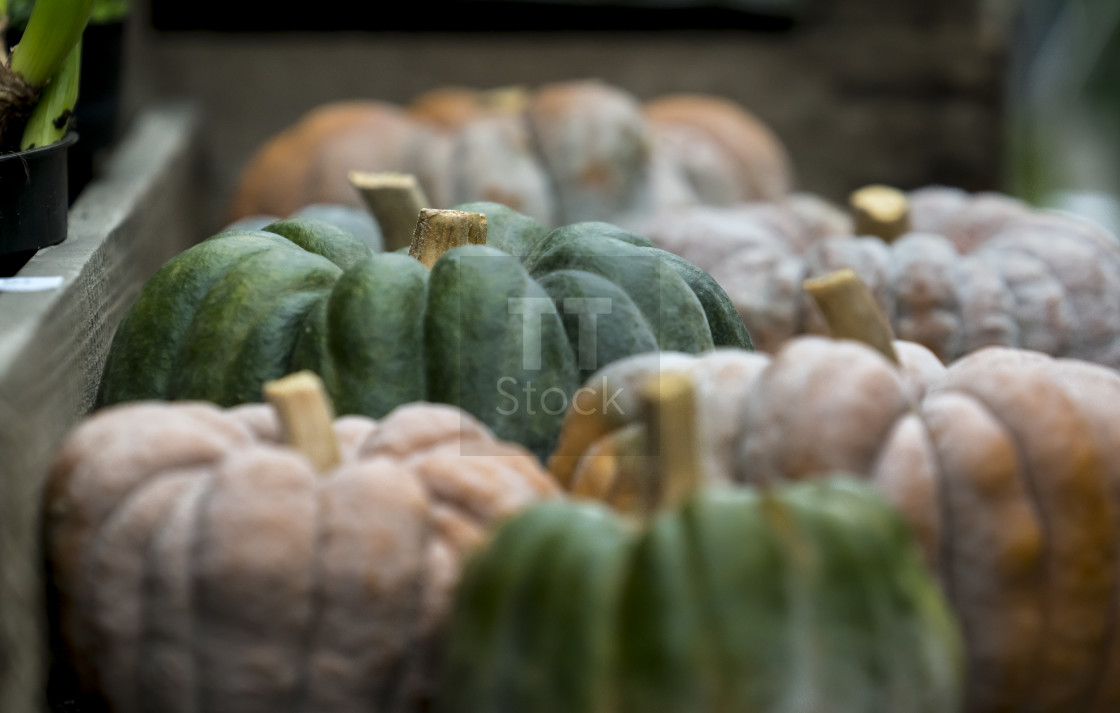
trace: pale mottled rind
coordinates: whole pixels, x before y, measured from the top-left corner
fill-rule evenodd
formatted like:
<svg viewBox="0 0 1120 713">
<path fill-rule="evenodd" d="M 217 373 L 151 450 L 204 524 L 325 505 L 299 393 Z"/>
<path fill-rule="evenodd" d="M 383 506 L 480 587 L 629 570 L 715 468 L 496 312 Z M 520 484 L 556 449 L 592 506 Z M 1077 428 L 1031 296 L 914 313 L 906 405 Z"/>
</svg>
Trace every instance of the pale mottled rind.
<svg viewBox="0 0 1120 713">
<path fill-rule="evenodd" d="M 1120 243 L 1100 227 L 1071 215 L 1038 211 L 1012 198 L 995 193 L 968 194 L 955 188 L 927 187 L 910 193 L 912 231 L 888 245 L 876 238 L 851 235 L 851 225 L 793 195 L 774 203 L 665 209 L 637 227 L 657 245 L 678 254 L 711 273 L 730 296 L 758 349 L 772 353 L 793 335 L 826 333 L 816 309 L 800 295 L 796 280 L 847 267 L 855 269 L 891 319 L 897 338 L 922 343 L 946 363 L 985 346 L 1018 347 L 1120 367 L 1120 312 L 1115 303 L 1120 291 Z M 786 222 L 780 226 L 765 214 L 784 214 Z"/>
<path fill-rule="evenodd" d="M 630 93 L 597 79 L 547 83 L 538 88 L 489 91 L 449 88 L 426 93 L 406 107 L 371 101 L 333 102 L 318 107 L 261 146 L 245 167 L 231 209 L 231 220 L 257 214 L 287 215 L 312 201 L 361 205 L 347 177 L 350 170 L 413 173 L 435 208 L 477 201 L 500 202 L 549 226 L 599 220 L 632 227 L 653 209 L 780 198 L 792 184 L 790 161 L 780 141 L 763 122 L 730 101 L 702 95 L 669 95 L 644 104 Z"/>
<path fill-rule="evenodd" d="M 278 425 L 270 407 L 257 405 L 223 411 L 212 405 L 141 402 L 102 410 L 75 429 L 60 452 L 46 492 L 46 545 L 52 584 L 59 596 L 58 621 L 70 658 L 84 686 L 122 713 L 264 713 L 289 706 L 342 713 L 419 710 L 432 693 L 430 680 L 451 591 L 466 557 L 482 542 L 490 525 L 535 500 L 556 495 L 557 487 L 526 450 L 500 441 L 469 415 L 445 405 L 417 404 L 400 407 L 379 422 L 353 416 L 335 421 L 343 462 L 329 473 L 315 473 L 306 458 L 277 443 Z"/>
<path fill-rule="evenodd" d="M 926 563 L 936 572 L 963 628 L 968 651 L 967 713 L 1113 711 L 1120 702 L 1120 467 L 1115 456 L 1120 444 L 1120 373 L 1096 364 L 1004 347 L 983 348 L 945 368 L 931 352 L 914 343 L 896 342 L 901 369 L 862 344 L 798 336 L 770 356 L 723 350 L 699 356 L 641 355 L 618 361 L 592 378 L 590 386 L 597 391 L 631 390 L 652 372 L 684 370 L 692 374 L 698 386 L 698 426 L 705 478 L 714 486 L 742 482 L 754 484 L 809 478 L 840 470 L 864 475 L 904 515 L 921 545 Z M 587 419 L 570 411 L 559 442 L 568 448 L 550 462 L 562 483 L 580 482 L 584 473 L 594 474 L 603 493 L 618 470 L 613 444 L 640 424 L 638 417 L 618 417 L 573 439 Z"/>
</svg>

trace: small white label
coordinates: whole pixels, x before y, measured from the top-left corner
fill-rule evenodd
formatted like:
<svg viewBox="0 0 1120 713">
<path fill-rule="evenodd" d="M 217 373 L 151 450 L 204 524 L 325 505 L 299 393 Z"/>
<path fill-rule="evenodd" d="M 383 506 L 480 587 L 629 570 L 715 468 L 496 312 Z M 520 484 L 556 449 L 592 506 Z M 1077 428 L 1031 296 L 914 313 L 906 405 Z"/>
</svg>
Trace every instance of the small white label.
<svg viewBox="0 0 1120 713">
<path fill-rule="evenodd" d="M 22 277 L 0 278 L 0 292 L 4 291 L 11 292 L 32 292 L 56 289 L 62 285 L 63 281 L 63 276 L 49 276 L 47 277 Z"/>
</svg>

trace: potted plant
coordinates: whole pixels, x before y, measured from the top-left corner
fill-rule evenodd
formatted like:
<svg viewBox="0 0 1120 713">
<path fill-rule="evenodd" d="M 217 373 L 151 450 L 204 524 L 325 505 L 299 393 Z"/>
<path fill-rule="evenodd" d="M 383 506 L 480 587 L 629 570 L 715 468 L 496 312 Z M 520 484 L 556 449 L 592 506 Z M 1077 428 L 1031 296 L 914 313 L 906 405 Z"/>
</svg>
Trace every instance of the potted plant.
<svg viewBox="0 0 1120 713">
<path fill-rule="evenodd" d="M 131 0 L 93 0 L 92 10 L 82 38 L 79 95 L 74 111 L 73 129 L 81 135 L 81 140 L 68 151 L 69 199 L 71 203 L 96 174 L 98 165 L 117 138 L 121 101 L 121 87 L 126 23 L 131 13 Z M 19 42 L 36 0 L 7 0 L 9 25 L 7 31 L 7 46 L 14 46 Z"/>
<path fill-rule="evenodd" d="M 90 16 L 93 0 L 39 0 L 31 12 L 24 34 L 17 46 L 0 56 L 0 254 L 33 250 L 63 241 L 66 233 L 67 179 L 66 151 L 77 137 L 67 131 L 78 93 L 82 34 Z M 7 0 L 0 0 L 0 15 L 8 16 Z"/>
</svg>

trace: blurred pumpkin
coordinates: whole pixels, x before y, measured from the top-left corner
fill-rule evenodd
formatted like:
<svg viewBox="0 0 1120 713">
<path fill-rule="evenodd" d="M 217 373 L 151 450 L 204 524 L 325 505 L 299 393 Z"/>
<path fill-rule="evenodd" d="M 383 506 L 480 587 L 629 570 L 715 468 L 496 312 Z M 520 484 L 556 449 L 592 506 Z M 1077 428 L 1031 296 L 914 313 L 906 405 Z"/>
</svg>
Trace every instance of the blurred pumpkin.
<svg viewBox="0 0 1120 713">
<path fill-rule="evenodd" d="M 831 712 L 954 713 L 960 707 L 961 659 L 958 629 L 901 520 L 871 489 L 840 476 L 820 482 L 755 489 L 693 491 L 682 484 L 639 524 L 593 503 L 556 502 L 529 508 L 501 527 L 489 545 L 470 561 L 456 595 L 436 711 L 569 713 L 573 711 L 661 712 L 826 710 Z M 690 469 L 681 433 L 690 426 L 664 411 L 646 422 L 667 435 L 653 451 L 676 467 L 661 475 L 672 482 Z M 667 378 L 655 387 L 656 397 L 672 405 L 680 384 Z"/>
<path fill-rule="evenodd" d="M 501 202 L 550 226 L 597 219 L 629 226 L 657 206 L 776 199 L 785 193 L 791 183 L 789 162 L 778 140 L 762 123 L 732 102 L 698 95 L 667 96 L 644 106 L 628 93 L 595 80 L 552 83 L 533 91 L 517 87 L 485 91 L 448 87 L 423 94 L 403 108 L 375 102 L 351 102 L 321 106 L 261 147 L 245 168 L 231 208 L 231 221 L 256 213 L 286 215 L 311 202 L 361 203 L 345 179 L 350 171 L 414 173 L 433 208 L 471 201 Z"/>
<path fill-rule="evenodd" d="M 1120 290 L 1120 243 L 1103 229 L 1071 215 L 1040 212 L 1010 197 L 994 194 L 970 195 L 956 189 L 932 187 L 893 197 L 876 187 L 871 196 L 889 215 L 863 215 L 855 228 L 817 208 L 811 214 L 788 199 L 775 205 L 747 205 L 729 208 L 697 207 L 653 215 L 639 230 L 659 246 L 682 256 L 711 273 L 730 296 L 761 351 L 773 352 L 794 335 L 827 332 L 823 320 L 799 289 L 802 280 L 845 267 L 854 268 L 871 289 L 900 339 L 921 343 L 946 362 L 985 346 L 1018 347 L 1120 367 L 1120 309 L 1113 308 Z"/>
<path fill-rule="evenodd" d="M 809 479 L 837 470 L 860 474 L 904 514 L 962 624 L 968 653 L 967 712 L 1032 711 L 1039 713 L 1107 712 L 1120 708 L 1120 632 L 1111 624 L 1120 614 L 1120 468 L 1114 455 L 1120 446 L 1120 374 L 1095 364 L 1002 347 L 985 348 L 945 368 L 924 347 L 895 342 L 897 363 L 866 344 L 810 336 L 791 339 L 772 357 L 723 349 L 703 356 L 639 355 L 614 363 L 592 378 L 566 418 L 560 444 L 549 465 L 559 481 L 574 492 L 632 510 L 635 500 L 634 444 L 645 438 L 634 401 L 635 388 L 652 374 L 682 371 L 696 379 L 703 472 L 711 482 L 756 484 Z M 605 394 L 617 394 L 612 410 L 597 408 Z M 863 329 L 868 319 L 849 323 Z"/>
<path fill-rule="evenodd" d="M 204 403 L 137 403 L 100 411 L 78 426 L 61 449 L 45 492 L 46 554 L 59 609 L 55 614 L 68 658 L 84 688 L 117 713 L 169 713 L 204 710 L 244 713 L 285 709 L 294 703 L 316 711 L 415 711 L 432 696 L 432 669 L 454 586 L 465 557 L 484 540 L 489 526 L 532 501 L 557 495 L 554 483 L 525 449 L 501 441 L 469 415 L 446 405 L 414 404 L 396 409 L 380 422 L 352 416 L 333 421 L 314 377 L 303 373 L 266 387 L 277 410 L 261 404 L 225 410 Z"/>
</svg>

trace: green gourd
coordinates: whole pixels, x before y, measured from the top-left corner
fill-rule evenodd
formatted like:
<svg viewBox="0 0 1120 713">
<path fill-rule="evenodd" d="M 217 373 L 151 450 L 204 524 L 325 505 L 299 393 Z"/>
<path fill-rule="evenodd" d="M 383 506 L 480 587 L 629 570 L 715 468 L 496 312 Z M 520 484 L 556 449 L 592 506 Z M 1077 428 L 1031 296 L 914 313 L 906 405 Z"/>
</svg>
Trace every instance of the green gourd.
<svg viewBox="0 0 1120 713">
<path fill-rule="evenodd" d="M 838 476 L 766 491 L 743 488 L 703 492 L 641 526 L 591 501 L 554 502 L 531 507 L 503 526 L 468 567 L 459 588 L 446 647 L 438 713 L 534 711 L 538 713 L 647 713 L 828 711 L 832 713 L 950 713 L 961 710 L 962 655 L 958 629 L 933 579 L 926 573 L 906 525 L 870 488 L 849 477 Z"/>
<path fill-rule="evenodd" d="M 831 473 L 813 481 L 762 488 L 700 488 L 703 468 L 696 448 L 695 390 L 688 375 L 668 372 L 642 386 L 637 401 L 646 427 L 635 475 L 643 506 L 638 516 L 615 514 L 595 501 L 561 501 L 530 506 L 501 527 L 467 567 L 458 588 L 446 644 L 437 713 L 813 713 L 957 713 L 962 703 L 963 655 L 960 632 L 935 581 L 926 570 L 909 528 L 875 491 L 846 473 Z"/>
<path fill-rule="evenodd" d="M 373 253 L 367 245 L 335 226 L 307 218 L 282 219 L 261 230 L 234 230 L 217 235 L 170 260 L 150 279 L 115 334 L 96 401 L 99 406 L 141 399 L 202 399 L 226 406 L 259 400 L 262 383 L 305 368 L 320 374 L 339 413 L 380 418 L 400 404 L 426 400 L 456 405 L 483 421 L 501 438 L 523 444 L 543 460 L 554 447 L 563 414 L 579 385 L 600 367 L 631 354 L 661 349 L 697 353 L 721 346 L 750 347 L 750 337 L 726 295 L 710 276 L 683 260 L 653 247 L 646 239 L 601 222 L 575 224 L 551 230 L 497 203 L 474 203 L 458 209 L 485 215 L 485 243 L 450 248 L 427 266 L 407 254 Z"/>
</svg>

